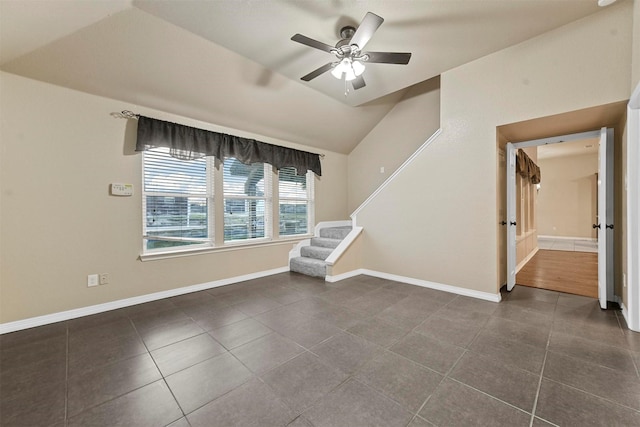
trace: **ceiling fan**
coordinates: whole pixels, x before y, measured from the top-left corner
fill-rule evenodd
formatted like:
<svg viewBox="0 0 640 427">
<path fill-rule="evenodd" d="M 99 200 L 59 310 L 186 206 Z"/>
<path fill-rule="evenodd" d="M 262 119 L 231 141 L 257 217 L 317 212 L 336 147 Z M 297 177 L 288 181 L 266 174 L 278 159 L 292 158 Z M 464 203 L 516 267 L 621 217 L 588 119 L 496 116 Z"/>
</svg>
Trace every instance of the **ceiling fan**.
<svg viewBox="0 0 640 427">
<path fill-rule="evenodd" d="M 364 47 L 385 19 L 368 11 L 357 29 L 351 26 L 344 26 L 339 33 L 342 39 L 338 41 L 335 47 L 310 38 L 300 34 L 295 34 L 291 40 L 335 55 L 337 60 L 324 65 L 300 78 L 304 81 L 309 81 L 330 70 L 333 76 L 341 80 L 344 76 L 345 82 L 351 81 L 355 90 L 362 88 L 366 85 L 362 74 L 365 68 L 365 63 L 408 64 L 412 53 L 382 52 L 371 52 L 363 51 Z"/>
</svg>

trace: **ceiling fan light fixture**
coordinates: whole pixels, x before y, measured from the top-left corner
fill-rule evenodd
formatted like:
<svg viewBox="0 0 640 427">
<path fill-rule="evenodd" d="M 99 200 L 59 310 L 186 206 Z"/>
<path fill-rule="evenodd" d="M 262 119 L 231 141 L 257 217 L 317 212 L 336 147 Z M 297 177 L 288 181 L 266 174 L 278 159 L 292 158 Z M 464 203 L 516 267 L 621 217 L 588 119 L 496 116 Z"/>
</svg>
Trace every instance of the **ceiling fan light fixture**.
<svg viewBox="0 0 640 427">
<path fill-rule="evenodd" d="M 365 68 L 364 64 L 362 62 L 355 60 L 357 61 L 352 61 L 352 67 L 354 72 L 356 76 L 359 76 L 364 72 Z"/>
<path fill-rule="evenodd" d="M 354 61 L 349 58 L 344 58 L 334 67 L 331 73 L 335 78 L 340 80 L 344 77 L 346 81 L 351 81 L 355 79 L 359 76 L 364 72 L 365 68 L 364 64 L 358 61 Z"/>
</svg>

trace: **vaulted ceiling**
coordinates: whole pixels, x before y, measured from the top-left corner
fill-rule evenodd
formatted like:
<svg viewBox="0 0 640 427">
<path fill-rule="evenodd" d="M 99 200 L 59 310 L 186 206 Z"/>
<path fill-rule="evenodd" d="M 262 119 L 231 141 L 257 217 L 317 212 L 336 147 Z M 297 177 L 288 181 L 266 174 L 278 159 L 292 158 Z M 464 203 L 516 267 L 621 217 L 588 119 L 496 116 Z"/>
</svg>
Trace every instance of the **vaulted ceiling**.
<svg viewBox="0 0 640 427">
<path fill-rule="evenodd" d="M 407 88 L 467 62 L 523 41 L 598 11 L 596 0 L 402 0 L 396 1 L 384 0 L 132 0 L 1 0 L 0 5 L 0 68 L 5 71 L 81 91 L 233 128 L 336 152 L 349 153 L 402 97 Z M 292 35 L 299 33 L 330 45 L 338 41 L 340 28 L 348 24 L 356 26 L 369 10 L 385 19 L 365 50 L 412 52 L 409 65 L 368 64 L 364 73 L 366 87 L 345 94 L 345 85 L 328 72 L 309 82 L 300 81 L 302 76 L 332 60 L 331 54 L 290 41 Z"/>
</svg>

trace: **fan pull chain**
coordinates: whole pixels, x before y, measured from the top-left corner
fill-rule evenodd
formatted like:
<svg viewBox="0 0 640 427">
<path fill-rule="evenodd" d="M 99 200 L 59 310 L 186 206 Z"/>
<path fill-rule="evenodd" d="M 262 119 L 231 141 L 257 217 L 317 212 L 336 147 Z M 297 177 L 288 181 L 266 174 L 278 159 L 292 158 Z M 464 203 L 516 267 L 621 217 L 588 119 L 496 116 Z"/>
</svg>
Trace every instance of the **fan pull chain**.
<svg viewBox="0 0 640 427">
<path fill-rule="evenodd" d="M 345 86 L 345 90 L 344 94 L 345 98 L 348 96 L 349 90 L 348 83 L 345 77 L 344 82 Z"/>
</svg>

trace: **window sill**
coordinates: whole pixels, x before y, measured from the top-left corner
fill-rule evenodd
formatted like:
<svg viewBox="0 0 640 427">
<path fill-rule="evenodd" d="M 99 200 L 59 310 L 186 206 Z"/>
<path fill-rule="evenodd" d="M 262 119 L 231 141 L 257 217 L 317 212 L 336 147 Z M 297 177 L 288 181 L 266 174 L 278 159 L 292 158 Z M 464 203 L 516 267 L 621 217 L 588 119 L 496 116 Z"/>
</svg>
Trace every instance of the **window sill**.
<svg viewBox="0 0 640 427">
<path fill-rule="evenodd" d="M 298 236 L 287 238 L 281 238 L 277 240 L 265 240 L 258 242 L 245 243 L 245 242 L 228 243 L 223 246 L 200 248 L 193 248 L 178 250 L 153 252 L 140 254 L 139 260 L 143 262 L 183 257 L 221 252 L 233 251 L 272 246 L 276 246 L 288 244 L 297 243 L 303 240 L 310 239 L 313 235 L 298 235 Z"/>
</svg>

